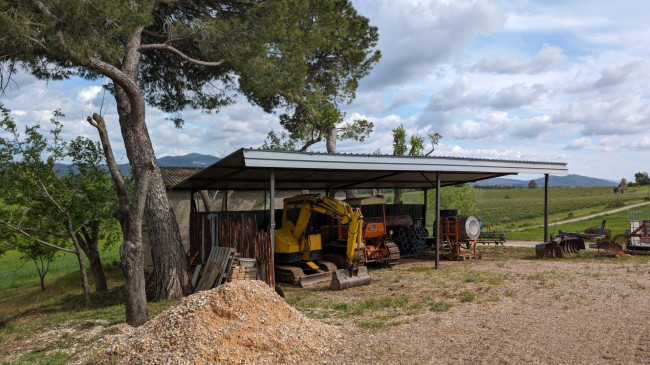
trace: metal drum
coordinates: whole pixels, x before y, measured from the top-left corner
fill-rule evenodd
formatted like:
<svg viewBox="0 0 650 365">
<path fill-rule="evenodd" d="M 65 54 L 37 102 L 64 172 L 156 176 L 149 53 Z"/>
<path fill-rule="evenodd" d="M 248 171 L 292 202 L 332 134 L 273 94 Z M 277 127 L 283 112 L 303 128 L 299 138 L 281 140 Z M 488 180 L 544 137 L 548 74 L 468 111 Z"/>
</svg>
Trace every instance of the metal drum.
<svg viewBox="0 0 650 365">
<path fill-rule="evenodd" d="M 459 222 L 459 235 L 464 239 L 471 240 L 475 240 L 480 236 L 481 230 L 481 226 L 480 222 L 476 217 L 472 216 L 461 216 Z"/>
</svg>

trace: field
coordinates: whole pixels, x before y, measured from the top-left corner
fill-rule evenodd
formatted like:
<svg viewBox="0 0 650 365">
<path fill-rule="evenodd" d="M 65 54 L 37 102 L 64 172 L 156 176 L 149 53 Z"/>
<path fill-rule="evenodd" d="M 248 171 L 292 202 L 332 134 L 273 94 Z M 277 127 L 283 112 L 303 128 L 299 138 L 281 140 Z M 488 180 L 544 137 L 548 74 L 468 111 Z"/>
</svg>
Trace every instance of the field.
<svg viewBox="0 0 650 365">
<path fill-rule="evenodd" d="M 618 259 L 596 256 L 593 250 L 562 259 L 535 260 L 533 249 L 482 247 L 483 259 L 463 262 L 441 261 L 441 270 L 435 270 L 431 257 L 404 260 L 394 268 L 372 270 L 372 285 L 340 291 L 312 291 L 285 286 L 286 301 L 308 316 L 337 327 L 344 336 L 338 352 L 318 356 L 318 362 L 358 364 L 375 363 L 646 363 L 650 361 L 648 322 L 638 320 L 650 315 L 650 309 L 645 305 L 650 285 L 650 257 L 629 257 Z M 0 331 L 0 356 L 2 364 L 50 364 L 83 362 L 86 349 L 100 338 L 122 332 L 124 312 L 120 299 L 119 270 L 109 270 L 111 291 L 102 298 L 94 296 L 96 307 L 83 309 L 81 295 L 51 282 L 48 298 L 40 297 L 39 301 L 22 302 L 29 308 L 5 316 Z M 154 315 L 175 302 L 151 303 L 150 312 Z M 38 291 L 37 282 L 30 287 L 24 285 L 17 289 L 22 293 Z M 16 300 L 3 291 L 2 306 Z M 60 273 L 55 282 L 70 280 L 70 274 Z"/>
<path fill-rule="evenodd" d="M 611 187 L 577 187 L 561 188 L 549 188 L 549 230 L 582 231 L 587 227 L 600 225 L 603 219 L 608 219 L 607 227 L 615 233 L 621 233 L 628 229 L 627 218 L 628 212 L 619 213 L 600 217 L 583 222 L 557 225 L 556 223 L 589 215 L 602 213 L 615 209 L 639 203 L 650 203 L 648 187 L 638 187 L 630 188 L 617 197 L 613 192 Z M 474 189 L 474 208 L 471 214 L 477 216 L 482 222 L 484 227 L 501 232 L 505 232 L 510 239 L 519 240 L 541 240 L 543 235 L 544 189 L 521 189 Z M 403 192 L 404 203 L 423 204 L 423 193 L 420 191 Z M 432 227 L 435 214 L 435 190 L 431 190 L 429 197 L 427 227 Z M 635 210 L 650 210 L 650 205 Z M 454 209 L 443 205 L 442 209 Z M 387 199 L 391 200 L 392 196 L 388 194 Z"/>
</svg>

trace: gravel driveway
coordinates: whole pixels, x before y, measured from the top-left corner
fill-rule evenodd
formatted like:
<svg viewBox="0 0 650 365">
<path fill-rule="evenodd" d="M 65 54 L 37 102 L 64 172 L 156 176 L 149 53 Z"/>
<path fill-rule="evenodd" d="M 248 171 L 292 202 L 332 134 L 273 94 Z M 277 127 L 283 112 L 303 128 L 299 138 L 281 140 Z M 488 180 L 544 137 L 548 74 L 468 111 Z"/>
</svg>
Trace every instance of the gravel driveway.
<svg viewBox="0 0 650 365">
<path fill-rule="evenodd" d="M 509 260 L 493 260 L 486 258 L 469 262 L 442 262 L 443 268 L 460 273 L 487 274 L 505 279 L 491 285 L 488 281 L 459 283 L 450 279 L 449 287 L 441 286 L 434 273 L 420 278 L 410 275 L 432 265 L 430 261 L 414 260 L 403 262 L 394 269 L 373 271 L 373 290 L 351 290 L 325 295 L 343 300 L 371 295 L 404 295 L 416 298 L 432 295 L 447 296 L 454 306 L 445 312 L 423 311 L 411 315 L 405 320 L 378 330 L 361 330 L 336 318 L 324 319 L 328 323 L 342 324 L 341 330 L 349 335 L 341 351 L 330 360 L 336 363 L 359 364 L 375 363 L 388 364 L 441 364 L 460 363 L 483 364 L 520 364 L 524 363 L 559 364 L 650 364 L 650 265 L 647 260 L 640 258 L 618 260 L 613 258 L 546 260 L 521 259 Z M 460 290 L 473 290 L 478 293 L 477 300 L 459 303 L 453 294 L 459 285 L 464 286 Z"/>
</svg>

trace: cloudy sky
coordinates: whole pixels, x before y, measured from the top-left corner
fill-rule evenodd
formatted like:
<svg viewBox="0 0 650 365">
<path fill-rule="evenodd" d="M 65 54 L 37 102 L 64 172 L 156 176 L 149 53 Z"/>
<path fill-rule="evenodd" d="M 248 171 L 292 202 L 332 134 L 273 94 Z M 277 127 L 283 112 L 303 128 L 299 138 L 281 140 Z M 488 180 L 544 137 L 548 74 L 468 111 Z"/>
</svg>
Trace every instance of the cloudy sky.
<svg viewBox="0 0 650 365">
<path fill-rule="evenodd" d="M 365 118 L 374 122 L 375 130 L 366 143 L 339 141 L 339 152 L 356 153 L 391 152 L 391 130 L 402 123 L 409 134 L 441 133 L 444 137 L 433 155 L 542 161 L 567 162 L 570 173 L 617 180 L 622 178 L 633 179 L 634 172 L 650 170 L 650 125 L 650 27 L 647 22 L 650 5 L 647 1 L 574 0 L 428 1 L 369 1 L 353 1 L 356 8 L 380 29 L 379 48 L 384 56 L 370 75 L 362 81 L 355 102 L 342 106 L 348 118 Z M 147 122 L 157 156 L 178 155 L 195 152 L 223 156 L 241 147 L 261 147 L 268 131 L 279 128 L 277 115 L 267 114 L 241 99 L 217 114 L 206 114 L 199 111 L 184 111 L 183 116 L 187 123 L 182 130 L 176 129 L 166 114 L 153 108 L 148 109 Z M 53 109 L 60 108 L 66 114 L 64 131 L 67 136 L 84 135 L 95 138 L 96 131 L 84 122 L 86 116 L 99 110 L 102 101 L 117 157 L 126 162 L 116 122 L 115 103 L 108 94 L 104 99 L 100 81 L 73 80 L 45 83 L 22 73 L 0 102 L 13 111 L 14 118 L 22 124 L 48 120 Z M 313 151 L 325 150 L 323 144 L 314 146 Z"/>
</svg>

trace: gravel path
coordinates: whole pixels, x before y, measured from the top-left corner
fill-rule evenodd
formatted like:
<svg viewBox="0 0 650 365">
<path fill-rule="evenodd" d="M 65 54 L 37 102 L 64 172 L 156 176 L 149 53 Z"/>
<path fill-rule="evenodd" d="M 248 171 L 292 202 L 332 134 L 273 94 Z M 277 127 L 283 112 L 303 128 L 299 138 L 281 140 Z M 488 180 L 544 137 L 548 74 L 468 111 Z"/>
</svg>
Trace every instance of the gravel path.
<svg viewBox="0 0 650 365">
<path fill-rule="evenodd" d="M 451 363 L 502 364 L 538 363 L 547 364 L 650 364 L 650 264 L 618 264 L 615 259 L 604 259 L 603 263 L 577 263 L 565 261 L 520 260 L 501 262 L 482 260 L 469 263 L 470 269 L 502 274 L 509 279 L 497 290 L 502 294 L 499 301 L 481 301 L 456 305 L 447 312 L 424 312 L 413 322 L 391 327 L 372 333 L 348 330 L 353 334 L 348 345 L 333 360 L 338 363 L 359 364 L 370 363 L 393 364 L 447 364 Z M 468 263 L 445 263 L 445 265 L 468 265 Z"/>
</svg>

